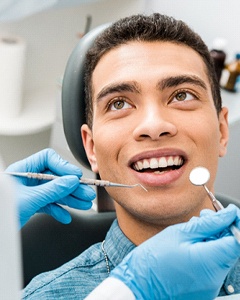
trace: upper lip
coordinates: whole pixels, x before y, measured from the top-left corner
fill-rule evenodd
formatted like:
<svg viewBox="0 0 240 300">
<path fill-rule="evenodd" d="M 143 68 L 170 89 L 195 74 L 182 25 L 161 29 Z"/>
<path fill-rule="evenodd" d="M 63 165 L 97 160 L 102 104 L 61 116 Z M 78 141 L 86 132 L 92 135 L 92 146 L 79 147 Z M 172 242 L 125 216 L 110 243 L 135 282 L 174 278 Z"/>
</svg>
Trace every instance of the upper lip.
<svg viewBox="0 0 240 300">
<path fill-rule="evenodd" d="M 187 156 L 185 152 L 181 150 L 177 149 L 162 149 L 160 150 L 152 150 L 143 152 L 133 156 L 129 161 L 129 166 L 134 169 L 136 170 L 140 170 L 146 168 L 154 168 L 165 167 L 175 165 L 180 166 L 178 165 L 182 165 L 187 159 Z"/>
</svg>

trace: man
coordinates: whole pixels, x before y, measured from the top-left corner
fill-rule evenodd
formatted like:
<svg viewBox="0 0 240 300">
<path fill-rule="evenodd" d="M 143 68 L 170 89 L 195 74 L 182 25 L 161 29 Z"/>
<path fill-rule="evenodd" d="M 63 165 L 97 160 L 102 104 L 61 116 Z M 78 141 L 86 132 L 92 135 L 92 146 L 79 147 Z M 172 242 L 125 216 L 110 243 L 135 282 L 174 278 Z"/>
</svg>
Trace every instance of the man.
<svg viewBox="0 0 240 300">
<path fill-rule="evenodd" d="M 193 186 L 189 181 L 190 170 L 199 165 L 209 169 L 211 176 L 208 187 L 212 192 L 217 169 L 218 158 L 225 155 L 228 138 L 227 109 L 221 107 L 221 96 L 208 50 L 203 41 L 182 22 L 157 14 L 150 16 L 134 16 L 118 21 L 101 34 L 87 55 L 86 66 L 87 122 L 81 129 L 85 149 L 93 171 L 99 173 L 101 178 L 120 183 L 141 183 L 148 191 L 147 193 L 140 188 L 130 189 L 109 188 L 108 192 L 115 201 L 117 218 L 103 242 L 93 246 L 74 260 L 59 269 L 36 278 L 25 290 L 24 299 L 75 299 L 83 299 L 114 270 L 117 265 L 137 246 L 141 251 L 149 241 L 155 241 L 154 245 L 169 250 L 166 237 L 176 242 L 169 247 L 178 252 L 178 247 L 182 242 L 182 231 L 188 234 L 198 228 L 193 217 L 197 217 L 203 209 L 213 209 L 204 189 Z M 234 268 L 239 251 L 235 242 L 236 257 L 227 263 L 227 272 L 218 282 L 218 292 L 228 272 L 230 272 L 219 294 L 225 296 L 228 284 L 234 284 L 235 292 L 240 292 L 238 265 Z M 208 247 L 224 234 L 224 227 L 218 230 L 214 229 L 207 237 L 201 234 L 201 243 L 214 236 L 213 241 L 203 244 Z M 205 278 L 206 266 L 202 267 L 195 265 L 194 270 L 200 277 Z M 171 289 L 164 288 L 164 299 L 177 297 L 178 291 L 171 293 Z M 192 282 L 182 277 L 186 292 Z M 176 235 L 175 226 L 181 226 L 177 231 L 181 238 Z M 171 284 L 171 278 L 168 273 L 167 284 Z M 187 268 L 181 271 L 188 277 Z M 197 247 L 196 253 L 205 249 Z M 170 265 L 172 270 L 178 265 Z M 196 233 L 196 241 L 200 237 Z M 185 230 L 189 225 L 191 230 Z M 178 224 L 184 222 L 188 225 Z"/>
</svg>

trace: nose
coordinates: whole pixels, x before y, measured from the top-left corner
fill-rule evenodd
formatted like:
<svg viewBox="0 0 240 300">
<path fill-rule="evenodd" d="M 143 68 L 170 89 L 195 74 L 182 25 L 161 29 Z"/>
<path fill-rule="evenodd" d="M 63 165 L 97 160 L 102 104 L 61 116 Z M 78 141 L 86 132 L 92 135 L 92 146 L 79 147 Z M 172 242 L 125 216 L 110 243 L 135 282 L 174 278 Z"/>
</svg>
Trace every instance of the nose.
<svg viewBox="0 0 240 300">
<path fill-rule="evenodd" d="M 174 122 L 174 116 L 169 112 L 167 108 L 163 108 L 154 106 L 149 106 L 144 108 L 139 113 L 138 124 L 135 128 L 133 134 L 135 139 L 138 140 L 149 138 L 153 140 L 157 140 L 163 136 L 167 136 L 171 137 L 177 134 L 177 128 Z"/>
</svg>

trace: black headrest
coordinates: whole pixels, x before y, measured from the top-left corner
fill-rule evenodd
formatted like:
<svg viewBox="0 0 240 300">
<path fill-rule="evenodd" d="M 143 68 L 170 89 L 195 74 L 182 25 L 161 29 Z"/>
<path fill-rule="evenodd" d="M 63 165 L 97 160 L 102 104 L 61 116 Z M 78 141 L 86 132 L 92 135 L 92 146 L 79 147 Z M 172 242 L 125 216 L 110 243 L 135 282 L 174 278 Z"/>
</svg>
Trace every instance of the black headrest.
<svg viewBox="0 0 240 300">
<path fill-rule="evenodd" d="M 69 147 L 71 151 L 74 156 L 81 164 L 90 169 L 90 165 L 87 158 L 83 145 L 80 130 L 82 124 L 86 123 L 85 114 L 85 103 L 84 80 L 84 71 L 85 57 L 88 50 L 92 45 L 95 39 L 102 31 L 110 25 L 108 24 L 104 24 L 92 30 L 88 33 L 82 38 L 74 49 L 67 63 L 63 79 L 62 94 L 62 106 L 63 126 L 66 139 Z"/>
</svg>

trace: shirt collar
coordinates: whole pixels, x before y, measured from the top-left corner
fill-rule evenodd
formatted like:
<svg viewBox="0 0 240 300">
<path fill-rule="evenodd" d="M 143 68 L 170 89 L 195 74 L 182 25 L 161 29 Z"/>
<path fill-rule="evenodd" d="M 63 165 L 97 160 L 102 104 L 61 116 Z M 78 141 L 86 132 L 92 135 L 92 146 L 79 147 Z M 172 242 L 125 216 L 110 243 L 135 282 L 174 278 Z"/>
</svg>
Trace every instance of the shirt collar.
<svg viewBox="0 0 240 300">
<path fill-rule="evenodd" d="M 104 247 L 107 254 L 109 260 L 114 267 L 116 267 L 122 261 L 125 256 L 133 250 L 136 246 L 127 238 L 119 227 L 117 219 L 115 219 L 110 229 L 107 234 L 105 241 Z"/>
</svg>

